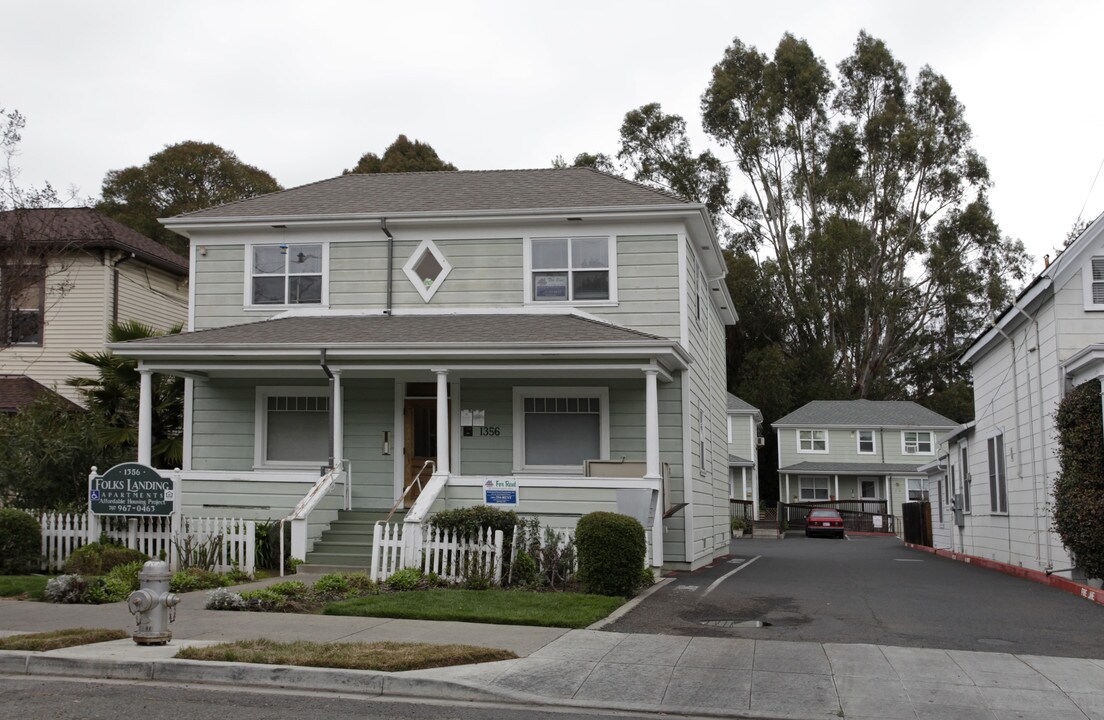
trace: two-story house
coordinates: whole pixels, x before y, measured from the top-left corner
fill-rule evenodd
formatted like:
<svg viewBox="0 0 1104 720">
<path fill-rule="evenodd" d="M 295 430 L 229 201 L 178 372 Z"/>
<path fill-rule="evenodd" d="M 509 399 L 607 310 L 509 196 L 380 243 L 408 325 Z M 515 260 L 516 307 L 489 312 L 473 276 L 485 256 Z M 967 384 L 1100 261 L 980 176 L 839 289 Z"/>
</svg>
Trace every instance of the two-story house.
<svg viewBox="0 0 1104 720">
<path fill-rule="evenodd" d="M 901 518 L 901 505 L 906 501 L 928 499 L 927 474 L 919 468 L 935 459 L 941 438 L 957 426 L 952 420 L 910 401 L 874 401 L 862 399 L 850 401 L 813 401 L 772 423 L 778 438 L 779 495 L 786 502 L 826 500 L 886 500 L 888 514 Z"/>
<path fill-rule="evenodd" d="M 23 376 L 78 403 L 83 401 L 76 389 L 66 385 L 66 379 L 89 374 L 89 367 L 70 358 L 72 351 L 103 352 L 112 323 L 133 320 L 163 330 L 187 321 L 187 260 L 148 238 L 89 208 L 48 208 L 0 212 L 0 287 L 8 276 L 9 284 L 0 294 L 0 385 L 9 386 L 0 392 L 18 403 L 35 396 Z"/>
<path fill-rule="evenodd" d="M 759 410 L 735 395 L 727 393 L 727 430 L 730 476 L 730 498 L 752 502 L 752 518 L 759 518 L 759 489 L 758 450 L 762 443 L 761 428 L 763 417 Z"/>
<path fill-rule="evenodd" d="M 1036 570 L 1053 570 L 1068 576 L 1072 561 L 1052 523 L 1053 482 L 1059 469 L 1056 453 L 1058 444 L 1053 415 L 1068 389 L 1086 381 L 1104 377 L 1104 216 L 1099 217 L 1073 241 L 1018 296 L 970 346 L 961 359 L 971 367 L 974 384 L 975 420 L 948 443 L 948 487 L 952 497 L 961 493 L 965 526 L 956 529 L 952 541 L 957 551 Z"/>
<path fill-rule="evenodd" d="M 443 508 L 484 503 L 484 488 L 517 483 L 517 511 L 562 528 L 591 510 L 619 510 L 639 515 L 651 534 L 652 563 L 694 569 L 727 552 L 729 489 L 723 328 L 736 320 L 724 282 L 724 259 L 705 206 L 591 169 L 347 175 L 162 221 L 190 240 L 191 290 L 189 333 L 121 345 L 116 351 L 138 359 L 145 386 L 152 371 L 186 377 L 184 504 L 188 512 L 209 513 L 215 508 L 254 518 L 283 518 L 310 489 L 322 465 L 346 468 L 352 507 L 371 511 L 407 505 L 406 523 Z M 326 527 L 312 527 L 305 544 L 309 552 Z M 140 428 L 140 458 L 148 456 L 148 429 Z"/>
</svg>

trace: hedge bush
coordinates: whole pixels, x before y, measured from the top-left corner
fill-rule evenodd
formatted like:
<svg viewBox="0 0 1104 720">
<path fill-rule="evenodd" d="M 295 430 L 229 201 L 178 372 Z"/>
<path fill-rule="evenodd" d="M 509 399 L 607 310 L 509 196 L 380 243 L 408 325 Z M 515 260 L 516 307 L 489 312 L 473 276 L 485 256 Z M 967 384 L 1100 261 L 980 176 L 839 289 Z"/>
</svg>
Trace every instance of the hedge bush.
<svg viewBox="0 0 1104 720">
<path fill-rule="evenodd" d="M 20 510 L 9 508 L 0 508 L 0 574 L 21 574 L 38 571 L 41 558 L 41 529 L 39 523 L 29 514 Z"/>
<path fill-rule="evenodd" d="M 1054 525 L 1063 542 L 1073 555 L 1077 566 L 1090 578 L 1104 578 L 1104 436 L 1102 430 L 1101 386 L 1099 381 L 1094 380 L 1077 386 L 1060 402 L 1055 418 L 1060 444 L 1058 452 L 1060 468 L 1054 487 Z"/>
<path fill-rule="evenodd" d="M 595 512 L 583 516 L 576 525 L 575 538 L 579 567 L 577 576 L 586 592 L 611 596 L 632 596 L 640 586 L 646 553 L 646 540 L 643 526 L 634 518 L 616 513 L 604 512 Z"/>
<path fill-rule="evenodd" d="M 111 602 L 125 601 L 133 591 L 140 589 L 140 581 L 138 575 L 145 564 L 140 561 L 114 566 L 104 578 L 104 590 L 106 601 Z"/>
<path fill-rule="evenodd" d="M 113 544 L 100 542 L 93 542 L 85 545 L 75 551 L 67 560 L 64 567 L 65 572 L 69 574 L 75 574 L 97 576 L 105 575 L 117 566 L 135 562 L 145 562 L 149 560 L 148 556 L 136 550 Z"/>
<path fill-rule="evenodd" d="M 518 523 L 518 517 L 515 511 L 507 511 L 487 506 L 474 506 L 441 511 L 432 516 L 428 522 L 432 527 L 459 532 L 461 536 L 473 537 L 484 528 L 503 531 L 504 536 L 504 547 L 510 547 L 513 537 L 514 528 Z"/>
</svg>

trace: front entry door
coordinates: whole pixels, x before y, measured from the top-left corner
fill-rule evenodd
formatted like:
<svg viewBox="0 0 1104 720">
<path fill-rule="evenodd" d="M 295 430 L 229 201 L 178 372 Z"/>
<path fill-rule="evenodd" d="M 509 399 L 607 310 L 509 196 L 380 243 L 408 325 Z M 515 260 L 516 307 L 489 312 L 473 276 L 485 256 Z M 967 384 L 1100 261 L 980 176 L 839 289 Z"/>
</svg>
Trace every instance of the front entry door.
<svg viewBox="0 0 1104 720">
<path fill-rule="evenodd" d="M 437 446 L 436 399 L 406 398 L 404 412 L 405 422 L 404 445 L 404 491 L 411 485 L 428 459 L 436 462 Z M 416 486 L 405 497 L 404 507 L 410 508 L 421 491 Z M 428 467 L 421 475 L 421 485 L 423 488 L 430 478 L 431 472 Z"/>
</svg>

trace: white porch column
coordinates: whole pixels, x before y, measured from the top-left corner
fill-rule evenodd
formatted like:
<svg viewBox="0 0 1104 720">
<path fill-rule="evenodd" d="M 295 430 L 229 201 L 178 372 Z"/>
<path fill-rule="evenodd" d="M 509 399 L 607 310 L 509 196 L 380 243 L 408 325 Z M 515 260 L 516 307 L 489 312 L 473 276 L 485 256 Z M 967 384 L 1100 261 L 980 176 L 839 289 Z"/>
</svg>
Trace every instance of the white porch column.
<svg viewBox="0 0 1104 720">
<path fill-rule="evenodd" d="M 789 474 L 785 474 L 785 494 L 782 502 L 787 503 L 791 502 L 790 487 L 790 478 Z"/>
<path fill-rule="evenodd" d="M 344 456 L 343 439 L 343 399 L 340 370 L 332 370 L 334 376 L 333 381 L 333 451 L 335 467 L 340 467 Z"/>
<path fill-rule="evenodd" d="M 645 456 L 646 463 L 644 479 L 657 481 L 658 491 L 655 497 L 652 527 L 652 565 L 659 568 L 663 563 L 663 522 L 664 504 L 662 484 L 663 480 L 660 464 L 659 441 L 658 380 L 658 369 L 650 368 L 644 370 L 645 380 Z"/>
<path fill-rule="evenodd" d="M 839 479 L 838 475 L 834 475 L 834 496 L 837 503 L 840 499 L 839 488 Z"/>
<path fill-rule="evenodd" d="M 890 478 L 888 475 L 884 477 L 884 500 L 886 501 L 887 515 L 892 515 L 892 509 L 890 506 Z"/>
<path fill-rule="evenodd" d="M 449 371 L 445 369 L 438 369 L 433 371 L 437 377 L 437 410 L 436 414 L 437 428 L 437 448 L 436 471 L 441 474 L 446 475 L 450 474 L 449 412 L 448 403 L 448 377 Z"/>
<path fill-rule="evenodd" d="M 740 498 L 741 501 L 747 501 L 747 467 L 741 467 L 742 481 L 742 490 Z"/>
<path fill-rule="evenodd" d="M 138 425 L 138 462 L 147 466 L 151 464 L 152 448 L 152 371 L 140 367 L 140 399 Z"/>
</svg>

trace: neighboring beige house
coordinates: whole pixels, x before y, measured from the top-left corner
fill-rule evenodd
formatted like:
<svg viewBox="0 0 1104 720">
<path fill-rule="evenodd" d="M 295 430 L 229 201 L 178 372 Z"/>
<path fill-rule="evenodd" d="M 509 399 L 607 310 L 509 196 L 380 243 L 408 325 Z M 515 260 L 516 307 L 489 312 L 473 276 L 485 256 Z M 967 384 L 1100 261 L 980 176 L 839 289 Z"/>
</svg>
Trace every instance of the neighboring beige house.
<svg viewBox="0 0 1104 720">
<path fill-rule="evenodd" d="M 730 479 L 730 498 L 736 500 L 744 500 L 753 502 L 752 518 L 759 518 L 758 449 L 762 445 L 761 428 L 763 420 L 761 411 L 735 395 L 727 393 L 727 425 Z"/>
<path fill-rule="evenodd" d="M 14 391 L 17 378 L 23 375 L 71 400 L 81 402 L 78 392 L 65 384 L 69 378 L 89 373 L 89 367 L 69 358 L 72 351 L 103 352 L 111 323 L 135 320 L 162 330 L 187 321 L 187 260 L 146 237 L 89 208 L 52 208 L 0 212 L 0 280 L 20 277 L 20 292 L 0 293 L 0 374 L 4 383 L 13 386 L 12 397 L 27 397 L 31 394 Z"/>
</svg>

